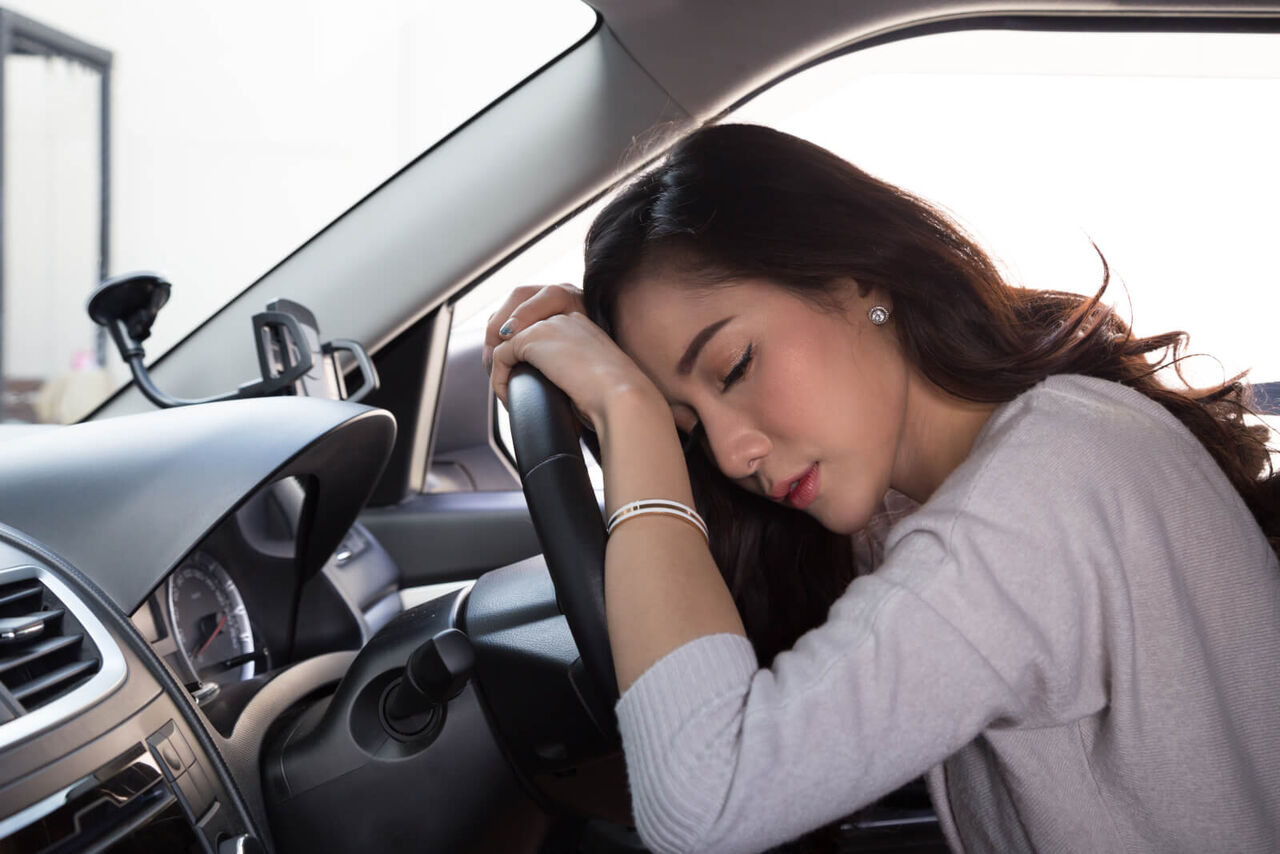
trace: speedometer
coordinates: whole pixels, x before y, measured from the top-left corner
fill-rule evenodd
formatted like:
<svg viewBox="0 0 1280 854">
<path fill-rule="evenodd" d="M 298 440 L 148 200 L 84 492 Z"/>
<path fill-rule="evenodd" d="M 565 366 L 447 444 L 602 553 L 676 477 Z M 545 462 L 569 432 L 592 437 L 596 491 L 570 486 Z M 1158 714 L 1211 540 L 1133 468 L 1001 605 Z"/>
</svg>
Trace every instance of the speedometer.
<svg viewBox="0 0 1280 854">
<path fill-rule="evenodd" d="M 195 673 L 203 680 L 209 679 L 220 682 L 248 679 L 255 674 L 257 655 L 249 617 L 239 590 L 221 565 L 209 554 L 197 551 L 182 564 L 168 581 L 168 607 L 176 643 Z"/>
</svg>

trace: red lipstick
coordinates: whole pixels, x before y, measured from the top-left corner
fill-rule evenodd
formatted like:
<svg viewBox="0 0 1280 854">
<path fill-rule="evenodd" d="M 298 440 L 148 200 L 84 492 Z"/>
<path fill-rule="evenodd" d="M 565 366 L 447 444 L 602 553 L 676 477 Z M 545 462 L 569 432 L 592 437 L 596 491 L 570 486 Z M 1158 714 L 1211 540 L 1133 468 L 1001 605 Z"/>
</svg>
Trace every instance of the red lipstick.
<svg viewBox="0 0 1280 854">
<path fill-rule="evenodd" d="M 820 477 L 817 462 L 804 471 L 778 483 L 771 492 L 771 497 L 780 501 L 784 501 L 796 509 L 805 509 L 817 496 L 820 484 Z"/>
<path fill-rule="evenodd" d="M 815 462 L 787 493 L 786 499 L 796 510 L 803 510 L 817 497 L 819 488 L 819 475 L 818 466 Z"/>
</svg>

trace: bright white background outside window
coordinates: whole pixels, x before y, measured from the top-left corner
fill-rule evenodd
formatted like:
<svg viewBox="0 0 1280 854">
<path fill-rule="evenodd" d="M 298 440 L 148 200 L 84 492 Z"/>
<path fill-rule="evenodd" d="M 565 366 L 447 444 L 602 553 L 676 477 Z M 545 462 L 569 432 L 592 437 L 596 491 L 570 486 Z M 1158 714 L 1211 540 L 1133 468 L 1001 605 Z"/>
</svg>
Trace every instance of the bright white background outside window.
<svg viewBox="0 0 1280 854">
<path fill-rule="evenodd" d="M 725 119 L 769 125 L 814 141 L 870 172 L 943 206 L 994 254 L 1014 284 L 1092 294 L 1101 283 L 1101 266 L 1090 239 L 1104 252 L 1113 274 L 1106 298 L 1144 335 L 1182 328 L 1191 335 L 1189 352 L 1211 354 L 1183 364 L 1188 380 L 1209 385 L 1246 368 L 1255 382 L 1280 382 L 1280 267 L 1273 257 L 1280 229 L 1280 160 L 1275 153 L 1280 134 L 1280 40 L 1269 34 L 1046 33 L 1007 31 L 968 31 L 906 39 L 841 56 L 782 81 Z M 581 281 L 581 241 L 591 214 L 566 224 L 554 236 L 561 253 L 541 249 L 535 262 L 510 265 L 459 306 L 460 336 L 474 335 L 505 290 L 528 281 Z"/>
<path fill-rule="evenodd" d="M 1214 354 L 1230 372 L 1253 367 L 1259 380 L 1280 380 L 1280 348 L 1272 346 L 1280 302 L 1280 270 L 1270 257 L 1280 226 L 1280 162 L 1274 155 L 1280 127 L 1280 57 L 1275 36 L 1229 34 L 1068 34 L 997 31 L 956 33 L 899 42 L 837 60 L 786 81 L 740 110 L 733 119 L 771 124 L 826 146 L 877 176 L 893 181 L 950 209 L 1005 263 L 1015 283 L 1089 293 L 1100 283 L 1101 269 L 1089 239 L 1099 244 L 1116 278 L 1108 298 L 1125 309 L 1131 296 L 1135 328 L 1143 335 L 1180 327 L 1191 332 L 1193 349 Z M 1222 367 L 1197 359 L 1187 369 L 1198 382 L 1220 381 Z"/>
<path fill-rule="evenodd" d="M 488 0 L 482 3 L 426 3 L 414 0 L 256 2 L 227 0 L 5 0 L 5 7 L 113 53 L 110 274 L 145 268 L 164 272 L 174 284 L 173 295 L 146 345 L 149 359 L 158 356 L 207 316 L 410 160 L 587 33 L 596 16 L 579 0 Z M 48 377 L 70 369 L 77 352 L 92 348 L 93 327 L 83 315 L 84 302 L 96 280 L 97 80 L 65 61 L 13 56 L 6 62 L 6 264 L 5 373 Z M 112 350 L 107 360 L 117 380 L 128 375 Z"/>
</svg>

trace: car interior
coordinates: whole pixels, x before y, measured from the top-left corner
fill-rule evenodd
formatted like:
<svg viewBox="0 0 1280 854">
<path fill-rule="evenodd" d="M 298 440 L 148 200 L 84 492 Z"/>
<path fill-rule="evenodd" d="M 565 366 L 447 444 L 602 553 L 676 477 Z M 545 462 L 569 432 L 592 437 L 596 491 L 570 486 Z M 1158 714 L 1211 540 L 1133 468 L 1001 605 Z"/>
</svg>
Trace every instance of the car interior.
<svg viewBox="0 0 1280 854">
<path fill-rule="evenodd" d="M 130 381 L 76 425 L 0 425 L 0 852 L 133 851 L 233 852 L 638 852 L 613 705 L 617 698 L 604 619 L 602 487 L 565 400 L 530 371 L 512 383 L 511 419 L 493 397 L 480 356 L 483 310 L 528 274 L 537 251 L 580 252 L 582 231 L 607 193 L 657 159 L 682 134 L 711 122 L 750 120 L 776 86 L 865 51 L 953 33 L 1101 33 L 1135 37 L 1278 36 L 1280 2 L 1112 2 L 1108 0 L 858 0 L 837 4 L 807 0 L 636 2 L 588 0 L 596 22 L 585 36 L 418 156 L 214 312 L 180 342 L 147 362 L 142 347 L 151 323 L 162 324 L 170 283 L 155 273 L 117 276 L 88 309 L 135 369 Z M 947 848 L 919 779 L 783 850 L 937 852 Z M 1280 413 L 1280 373 L 1255 377 L 1263 415 Z M 947 143 L 943 126 L 920 146 L 924 158 Z"/>
</svg>

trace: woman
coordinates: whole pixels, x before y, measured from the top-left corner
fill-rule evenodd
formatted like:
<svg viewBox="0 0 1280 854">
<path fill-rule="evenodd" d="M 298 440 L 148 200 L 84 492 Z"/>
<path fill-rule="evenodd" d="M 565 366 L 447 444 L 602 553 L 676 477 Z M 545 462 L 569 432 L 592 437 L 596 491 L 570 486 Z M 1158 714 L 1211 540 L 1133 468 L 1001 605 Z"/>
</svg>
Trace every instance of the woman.
<svg viewBox="0 0 1280 854">
<path fill-rule="evenodd" d="M 1273 851 L 1280 843 L 1280 575 L 1276 480 L 1270 480 L 1265 432 L 1244 424 L 1248 388 L 1235 381 L 1205 392 L 1162 386 L 1148 355 L 1177 353 L 1182 334 L 1138 338 L 1096 298 L 1009 288 L 982 251 L 934 208 L 803 141 L 756 126 L 714 126 L 691 135 L 601 212 L 587 239 L 584 294 L 562 287 L 518 292 L 492 321 L 486 351 L 500 397 L 513 363 L 528 360 L 566 391 L 599 437 L 608 513 L 626 516 L 612 527 L 606 554 L 607 615 L 621 698 L 617 706 L 638 829 L 653 851 L 760 851 L 831 821 L 926 772 L 950 845 L 964 851 Z M 922 505 L 894 525 L 877 571 L 854 577 L 851 538 L 867 527 L 892 491 Z M 694 502 L 710 532 L 681 508 Z"/>
</svg>

